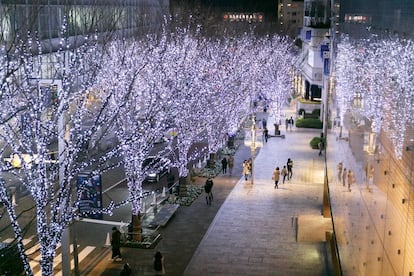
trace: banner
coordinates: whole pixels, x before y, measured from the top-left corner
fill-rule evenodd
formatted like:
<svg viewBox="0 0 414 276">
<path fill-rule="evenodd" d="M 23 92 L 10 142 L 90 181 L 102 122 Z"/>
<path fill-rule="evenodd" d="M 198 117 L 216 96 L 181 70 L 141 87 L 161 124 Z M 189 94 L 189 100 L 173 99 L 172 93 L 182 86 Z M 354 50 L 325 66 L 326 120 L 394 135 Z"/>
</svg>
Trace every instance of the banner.
<svg viewBox="0 0 414 276">
<path fill-rule="evenodd" d="M 100 175 L 92 175 L 88 173 L 79 174 L 77 180 L 77 188 L 78 200 L 77 204 L 79 211 L 81 217 L 86 217 L 94 219 L 103 219 L 103 215 L 99 212 L 102 208 L 102 184 Z"/>
</svg>

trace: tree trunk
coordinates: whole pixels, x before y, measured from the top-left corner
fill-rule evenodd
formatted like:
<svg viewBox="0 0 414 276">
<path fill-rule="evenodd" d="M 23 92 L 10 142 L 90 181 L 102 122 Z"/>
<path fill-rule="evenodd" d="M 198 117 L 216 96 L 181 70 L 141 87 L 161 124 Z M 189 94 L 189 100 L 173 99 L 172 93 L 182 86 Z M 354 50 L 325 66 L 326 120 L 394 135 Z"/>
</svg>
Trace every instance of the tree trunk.
<svg viewBox="0 0 414 276">
<path fill-rule="evenodd" d="M 180 177 L 179 180 L 179 196 L 182 197 L 186 197 L 188 196 L 187 185 L 188 181 L 187 180 L 188 176 L 184 176 L 186 177 Z"/>
<path fill-rule="evenodd" d="M 142 230 L 141 217 L 141 213 L 136 214 L 138 215 L 132 215 L 132 223 L 131 221 L 132 226 L 132 230 L 131 237 L 132 241 L 136 241 L 141 242 L 142 240 Z"/>
<path fill-rule="evenodd" d="M 216 156 L 215 153 L 210 153 L 209 156 L 208 165 L 207 163 L 208 168 L 213 169 L 215 168 L 215 160 Z"/>
</svg>

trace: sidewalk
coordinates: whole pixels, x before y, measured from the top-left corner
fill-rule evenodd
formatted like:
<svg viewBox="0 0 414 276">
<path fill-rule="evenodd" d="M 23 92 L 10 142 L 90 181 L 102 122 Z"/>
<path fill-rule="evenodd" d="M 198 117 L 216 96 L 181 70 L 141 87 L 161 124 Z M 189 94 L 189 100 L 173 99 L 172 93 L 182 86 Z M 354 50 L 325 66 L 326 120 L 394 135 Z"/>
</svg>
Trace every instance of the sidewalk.
<svg viewBox="0 0 414 276">
<path fill-rule="evenodd" d="M 250 149 L 242 145 L 238 149 L 235 155 L 235 164 L 232 176 L 226 175 L 220 175 L 214 179 L 214 185 L 213 189 L 214 199 L 211 206 L 206 205 L 204 194 L 200 195 L 190 206 L 181 206 L 165 227 L 159 229 L 162 238 L 155 249 L 120 248 L 123 256 L 123 261 L 114 263 L 110 262 L 110 250 L 106 250 L 106 255 L 88 275 L 119 275 L 125 261 L 129 263 L 133 271 L 133 275 L 154 275 L 153 268 L 153 256 L 157 250 L 161 251 L 164 256 L 168 275 L 182 275 L 186 267 L 218 211 L 225 200 L 242 175 L 242 161 L 250 157 Z M 196 184 L 203 185 L 206 179 L 201 177 L 196 179 Z"/>
<path fill-rule="evenodd" d="M 253 186 L 250 181 L 240 180 L 229 195 L 214 220 L 186 269 L 183 275 L 325 275 L 329 274 L 327 270 L 326 250 L 323 242 L 325 233 L 330 227 L 321 216 L 321 209 L 323 185 L 323 159 L 318 157 L 318 152 L 311 149 L 309 143 L 312 137 L 319 135 L 320 131 L 296 130 L 286 133 L 286 139 L 272 138 L 262 148 L 255 161 L 255 177 Z M 282 167 L 289 157 L 293 159 L 294 163 L 292 180 L 280 185 L 278 189 L 274 189 L 274 185 L 271 179 L 273 169 L 277 166 Z"/>
<path fill-rule="evenodd" d="M 211 206 L 206 205 L 204 196 L 201 196 L 188 207 L 181 206 L 166 227 L 159 230 L 163 238 L 154 250 L 144 249 L 122 248 L 124 262 L 114 263 L 109 261 L 109 255 L 100 262 L 89 275 L 118 275 L 124 263 L 128 262 L 133 270 L 133 275 L 153 275 L 152 260 L 155 251 L 160 250 L 165 258 L 167 275 L 328 275 L 324 241 L 325 232 L 330 226 L 321 215 L 323 188 L 323 158 L 318 157 L 318 152 L 310 148 L 309 143 L 312 137 L 319 136 L 320 130 L 303 130 L 295 129 L 286 133 L 286 139 L 272 137 L 262 148 L 255 159 L 254 184 L 241 178 L 243 160 L 250 157 L 250 148 L 240 146 L 235 156 L 235 166 L 233 176 L 219 175 L 214 180 L 214 200 Z M 289 157 L 293 159 L 294 163 L 292 180 L 275 189 L 271 176 L 275 166 L 283 167 Z M 269 119 L 269 133 L 273 131 L 271 127 L 273 121 Z M 205 179 L 200 178 L 197 183 L 203 186 Z"/>
</svg>

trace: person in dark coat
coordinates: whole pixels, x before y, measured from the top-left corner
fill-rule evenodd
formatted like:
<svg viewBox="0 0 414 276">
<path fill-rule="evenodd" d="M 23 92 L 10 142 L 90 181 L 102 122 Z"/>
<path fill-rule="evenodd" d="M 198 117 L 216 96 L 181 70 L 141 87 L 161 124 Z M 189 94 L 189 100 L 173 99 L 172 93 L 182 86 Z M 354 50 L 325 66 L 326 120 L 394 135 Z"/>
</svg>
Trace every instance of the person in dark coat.
<svg viewBox="0 0 414 276">
<path fill-rule="evenodd" d="M 226 174 L 227 170 L 228 161 L 227 160 L 224 156 L 222 160 L 221 159 L 222 167 L 222 173 L 225 174 Z"/>
<path fill-rule="evenodd" d="M 121 241 L 121 234 L 119 230 L 115 227 L 113 227 L 112 230 L 111 247 L 112 245 L 112 261 L 114 261 L 118 259 L 120 259 L 122 260 L 120 249 Z"/>
<path fill-rule="evenodd" d="M 206 201 L 207 205 L 211 205 L 211 201 L 213 200 L 212 188 L 214 184 L 211 178 L 212 177 L 208 177 L 208 179 L 206 181 L 204 188 L 206 195 Z"/>
<path fill-rule="evenodd" d="M 154 275 L 165 275 L 164 257 L 163 256 L 160 251 L 157 251 L 155 255 L 154 256 L 154 269 L 156 274 Z"/>
<path fill-rule="evenodd" d="M 293 175 L 293 169 L 292 171 L 293 165 L 293 160 L 292 162 L 291 158 L 288 158 L 286 166 L 287 166 L 288 175 L 287 176 L 287 177 L 289 181 L 292 177 Z"/>
<path fill-rule="evenodd" d="M 266 143 L 267 143 L 269 136 L 268 130 L 266 127 L 264 130 L 264 138 Z"/>
</svg>

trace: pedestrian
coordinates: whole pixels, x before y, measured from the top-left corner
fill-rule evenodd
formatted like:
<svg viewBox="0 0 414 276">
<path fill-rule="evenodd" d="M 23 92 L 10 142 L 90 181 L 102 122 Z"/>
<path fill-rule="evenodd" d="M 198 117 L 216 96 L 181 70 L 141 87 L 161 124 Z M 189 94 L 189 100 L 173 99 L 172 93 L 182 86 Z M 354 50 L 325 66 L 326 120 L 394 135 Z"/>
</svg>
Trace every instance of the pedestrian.
<svg viewBox="0 0 414 276">
<path fill-rule="evenodd" d="M 248 173 L 251 177 L 252 174 L 253 166 L 252 158 L 249 158 L 247 162 L 248 164 Z"/>
<path fill-rule="evenodd" d="M 206 201 L 207 205 L 211 205 L 212 199 L 213 201 L 213 196 L 212 189 L 214 184 L 211 178 L 212 177 L 208 177 L 205 184 L 204 188 L 206 195 Z"/>
<path fill-rule="evenodd" d="M 268 130 L 267 128 L 264 128 L 264 137 L 266 144 L 267 142 L 269 137 Z"/>
<path fill-rule="evenodd" d="M 343 169 L 342 178 L 342 183 L 345 188 L 346 185 L 346 181 L 347 173 L 347 169 L 345 168 Z"/>
<path fill-rule="evenodd" d="M 285 121 L 286 131 L 287 131 L 289 127 L 289 120 L 287 117 Z"/>
<path fill-rule="evenodd" d="M 165 275 L 166 271 L 165 272 L 164 258 L 160 251 L 157 251 L 154 256 L 154 265 L 153 263 L 154 269 L 156 274 L 154 275 Z"/>
<path fill-rule="evenodd" d="M 288 173 L 286 167 L 287 166 L 283 166 L 281 173 L 281 174 L 283 177 L 283 184 L 285 184 L 285 180 Z"/>
<path fill-rule="evenodd" d="M 232 174 L 232 170 L 234 166 L 234 158 L 231 154 L 228 159 L 228 165 L 230 177 Z"/>
<path fill-rule="evenodd" d="M 121 252 L 120 253 L 121 236 L 121 232 L 115 227 L 113 227 L 112 230 L 111 242 L 112 250 L 112 261 L 122 261 Z"/>
<path fill-rule="evenodd" d="M 373 165 L 369 165 L 368 162 L 365 167 L 366 177 L 366 181 L 367 185 L 373 185 L 374 169 Z"/>
<path fill-rule="evenodd" d="M 272 180 L 274 180 L 274 184 L 275 184 L 274 188 L 277 189 L 278 189 L 278 184 L 280 177 L 280 172 L 279 167 L 276 167 L 274 171 L 273 172 Z"/>
<path fill-rule="evenodd" d="M 249 174 L 249 165 L 247 160 L 244 160 L 243 165 L 243 175 L 244 175 L 246 182 Z"/>
<path fill-rule="evenodd" d="M 120 274 L 120 276 L 130 276 L 132 272 L 132 271 L 128 263 L 125 263 L 123 269 Z"/>
<path fill-rule="evenodd" d="M 348 171 L 348 191 L 351 191 L 351 187 L 355 182 L 355 176 L 353 171 L 349 170 Z"/>
<path fill-rule="evenodd" d="M 350 170 L 348 170 L 348 191 L 351 192 L 351 186 L 354 184 L 355 180 L 354 173 Z"/>
<path fill-rule="evenodd" d="M 343 163 L 341 162 L 339 162 L 337 166 L 338 172 L 338 178 L 340 184 L 341 181 L 343 167 Z"/>
<path fill-rule="evenodd" d="M 317 155 L 321 156 L 322 155 L 322 151 L 324 146 L 323 147 L 323 142 L 321 139 L 320 142 L 318 144 L 319 154 Z"/>
<path fill-rule="evenodd" d="M 262 121 L 263 128 L 266 129 L 267 127 L 267 122 L 265 118 L 263 118 Z"/>
<path fill-rule="evenodd" d="M 222 169 L 222 173 L 225 174 L 226 174 L 227 170 L 228 162 L 226 158 L 224 156 L 222 160 L 221 159 Z"/>
<path fill-rule="evenodd" d="M 294 118 L 293 120 L 292 115 L 289 120 L 290 130 L 292 130 L 294 123 Z"/>
<path fill-rule="evenodd" d="M 287 177 L 289 181 L 292 178 L 293 174 L 293 160 L 290 158 L 288 158 L 286 166 L 287 166 L 287 170 L 288 172 Z"/>
</svg>

